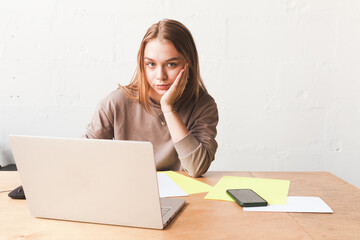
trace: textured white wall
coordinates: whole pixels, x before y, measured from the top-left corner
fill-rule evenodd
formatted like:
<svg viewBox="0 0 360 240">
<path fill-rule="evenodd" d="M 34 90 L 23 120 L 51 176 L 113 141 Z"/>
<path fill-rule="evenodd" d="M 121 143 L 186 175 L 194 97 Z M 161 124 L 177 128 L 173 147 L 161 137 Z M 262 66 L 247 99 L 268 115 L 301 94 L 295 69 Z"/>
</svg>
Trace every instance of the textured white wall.
<svg viewBox="0 0 360 240">
<path fill-rule="evenodd" d="M 360 0 L 315 0 L 189 1 L 149 1 L 145 0 L 123 1 L 91 1 L 83 0 L 61 1 L 54 0 L 34 1 L 0 1 L 0 164 L 7 164 L 13 161 L 8 140 L 8 134 L 22 134 L 52 136 L 77 137 L 81 135 L 99 100 L 115 88 L 118 83 L 124 84 L 129 82 L 136 66 L 136 55 L 142 36 L 151 24 L 163 18 L 173 18 L 181 21 L 192 31 L 199 50 L 202 75 L 209 91 L 217 101 L 220 113 L 218 135 L 219 149 L 211 170 L 330 171 L 360 188 L 360 94 Z"/>
</svg>

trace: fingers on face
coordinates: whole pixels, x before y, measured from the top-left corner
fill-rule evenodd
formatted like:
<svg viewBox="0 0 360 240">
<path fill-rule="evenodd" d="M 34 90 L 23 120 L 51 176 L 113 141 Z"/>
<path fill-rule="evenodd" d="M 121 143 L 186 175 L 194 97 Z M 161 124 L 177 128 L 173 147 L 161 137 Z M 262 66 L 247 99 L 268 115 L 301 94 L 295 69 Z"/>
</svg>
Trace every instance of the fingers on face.
<svg viewBox="0 0 360 240">
<path fill-rule="evenodd" d="M 186 63 L 183 69 L 183 74 L 182 72 L 183 78 L 185 81 L 185 83 L 188 79 L 189 73 L 189 63 Z"/>
<path fill-rule="evenodd" d="M 180 81 L 184 73 L 184 69 L 181 69 L 181 70 L 175 80 L 173 84 L 173 85 L 178 86 L 179 82 L 182 82 Z"/>
<path fill-rule="evenodd" d="M 186 63 L 183 69 L 181 69 L 173 85 L 175 85 L 176 89 L 179 85 L 180 86 L 181 94 L 184 90 L 188 79 L 189 72 L 188 69 L 190 64 Z"/>
</svg>

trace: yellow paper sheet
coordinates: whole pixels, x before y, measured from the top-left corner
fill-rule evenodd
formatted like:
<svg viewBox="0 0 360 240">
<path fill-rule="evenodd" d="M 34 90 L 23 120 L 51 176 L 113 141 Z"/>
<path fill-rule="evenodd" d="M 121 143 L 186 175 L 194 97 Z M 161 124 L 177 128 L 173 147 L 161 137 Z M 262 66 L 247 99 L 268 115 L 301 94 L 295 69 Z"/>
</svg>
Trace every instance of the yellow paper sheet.
<svg viewBox="0 0 360 240">
<path fill-rule="evenodd" d="M 201 182 L 194 179 L 172 171 L 166 171 L 165 173 L 182 189 L 188 194 L 192 194 L 206 192 L 210 191 L 213 187 L 207 184 Z"/>
<path fill-rule="evenodd" d="M 289 180 L 268 179 L 260 178 L 237 177 L 229 176 L 223 176 L 220 180 L 213 188 L 204 198 L 207 199 L 233 201 L 227 194 L 226 191 L 228 189 L 243 189 L 248 188 L 254 191 L 262 197 L 270 204 L 285 205 L 288 193 L 290 182 Z"/>
</svg>

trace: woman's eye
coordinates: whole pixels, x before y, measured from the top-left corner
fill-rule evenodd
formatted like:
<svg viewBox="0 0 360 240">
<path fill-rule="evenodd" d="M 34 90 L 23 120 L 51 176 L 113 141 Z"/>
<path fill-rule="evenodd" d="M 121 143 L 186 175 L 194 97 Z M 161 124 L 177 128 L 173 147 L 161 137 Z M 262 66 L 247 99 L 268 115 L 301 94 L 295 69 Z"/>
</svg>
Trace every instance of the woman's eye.
<svg viewBox="0 0 360 240">
<path fill-rule="evenodd" d="M 178 65 L 175 63 L 168 63 L 168 66 L 171 67 L 176 67 Z"/>
<path fill-rule="evenodd" d="M 146 64 L 150 67 L 154 67 L 155 65 L 155 64 L 151 62 Z"/>
</svg>

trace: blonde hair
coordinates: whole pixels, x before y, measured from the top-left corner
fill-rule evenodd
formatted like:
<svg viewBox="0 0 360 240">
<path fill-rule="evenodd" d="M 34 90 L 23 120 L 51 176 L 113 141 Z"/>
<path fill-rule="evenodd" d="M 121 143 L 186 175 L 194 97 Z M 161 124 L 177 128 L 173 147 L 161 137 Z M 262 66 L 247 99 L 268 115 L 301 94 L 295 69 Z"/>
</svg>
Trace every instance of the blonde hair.
<svg viewBox="0 0 360 240">
<path fill-rule="evenodd" d="M 146 45 L 149 41 L 157 38 L 166 40 L 171 42 L 179 53 L 189 65 L 188 81 L 185 89 L 178 101 L 182 103 L 186 103 L 190 101 L 197 101 L 200 90 L 201 89 L 207 92 L 200 75 L 199 62 L 196 46 L 190 31 L 181 23 L 174 20 L 164 19 L 152 25 L 147 31 L 141 43 L 137 57 L 137 69 L 129 85 L 125 86 L 119 86 L 129 98 L 137 101 L 150 113 L 152 113 L 148 100 L 148 92 L 150 87 L 146 79 L 144 63 L 144 52 Z"/>
</svg>

